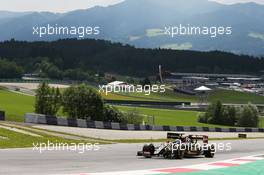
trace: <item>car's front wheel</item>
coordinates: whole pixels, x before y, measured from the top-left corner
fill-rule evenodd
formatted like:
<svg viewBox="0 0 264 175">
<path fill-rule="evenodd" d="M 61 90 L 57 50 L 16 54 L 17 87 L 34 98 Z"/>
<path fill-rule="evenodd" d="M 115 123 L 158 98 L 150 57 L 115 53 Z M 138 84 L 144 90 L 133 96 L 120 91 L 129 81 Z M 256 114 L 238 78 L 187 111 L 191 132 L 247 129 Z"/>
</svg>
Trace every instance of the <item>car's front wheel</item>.
<svg viewBox="0 0 264 175">
<path fill-rule="evenodd" d="M 178 159 L 183 159 L 184 157 L 185 151 L 183 150 L 177 150 L 176 157 Z"/>
<path fill-rule="evenodd" d="M 213 150 L 209 149 L 209 150 L 205 152 L 205 157 L 208 158 L 213 158 L 214 156 L 215 155 Z"/>
</svg>

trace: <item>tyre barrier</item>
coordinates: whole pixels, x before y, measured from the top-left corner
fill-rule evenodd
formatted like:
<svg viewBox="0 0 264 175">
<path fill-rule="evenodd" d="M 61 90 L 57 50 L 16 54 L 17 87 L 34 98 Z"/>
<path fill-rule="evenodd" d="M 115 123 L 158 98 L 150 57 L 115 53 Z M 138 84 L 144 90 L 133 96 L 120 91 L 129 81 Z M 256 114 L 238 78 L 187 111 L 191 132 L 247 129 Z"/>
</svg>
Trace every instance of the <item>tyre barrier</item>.
<svg viewBox="0 0 264 175">
<path fill-rule="evenodd" d="M 4 121 L 5 119 L 5 111 L 0 111 L 0 121 Z"/>
<path fill-rule="evenodd" d="M 87 128 L 104 129 L 122 130 L 147 131 L 166 131 L 187 132 L 264 132 L 264 128 L 211 128 L 207 127 L 185 126 L 160 126 L 142 125 L 132 124 L 118 123 L 112 122 L 94 121 L 79 119 L 70 119 L 50 116 L 38 114 L 34 114 L 28 113 L 26 114 L 25 115 L 25 123 L 41 124 L 50 125 L 64 126 L 73 127 Z"/>
</svg>

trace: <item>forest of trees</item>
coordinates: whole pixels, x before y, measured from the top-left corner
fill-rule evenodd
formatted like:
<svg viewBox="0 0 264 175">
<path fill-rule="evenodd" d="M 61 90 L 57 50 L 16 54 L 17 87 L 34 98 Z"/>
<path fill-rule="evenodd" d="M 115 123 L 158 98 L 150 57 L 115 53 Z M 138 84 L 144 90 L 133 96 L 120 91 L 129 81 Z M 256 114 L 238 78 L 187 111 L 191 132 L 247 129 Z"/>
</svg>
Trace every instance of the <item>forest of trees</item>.
<svg viewBox="0 0 264 175">
<path fill-rule="evenodd" d="M 15 62 L 9 61 L 5 59 L 0 59 L 0 78 L 4 79 L 13 78 L 19 78 L 21 77 L 23 72 L 23 68 L 22 67 L 17 65 Z"/>
<path fill-rule="evenodd" d="M 232 73 L 257 74 L 264 69 L 264 58 L 256 58 L 251 56 L 241 55 L 217 51 L 206 52 L 190 51 L 182 51 L 159 49 L 143 49 L 102 40 L 86 39 L 84 40 L 70 39 L 62 40 L 48 42 L 28 42 L 11 40 L 0 43 L 0 68 L 4 67 L 9 70 L 15 68 L 15 73 L 11 75 L 9 71 L 1 71 L 0 78 L 12 78 L 19 77 L 21 73 L 29 73 L 40 72 L 45 77 L 56 79 L 89 80 L 94 78 L 95 74 L 103 75 L 106 72 L 132 76 L 143 77 L 156 74 L 158 70 L 158 65 L 162 65 L 167 70 L 174 72 L 186 72 L 209 73 Z"/>
</svg>

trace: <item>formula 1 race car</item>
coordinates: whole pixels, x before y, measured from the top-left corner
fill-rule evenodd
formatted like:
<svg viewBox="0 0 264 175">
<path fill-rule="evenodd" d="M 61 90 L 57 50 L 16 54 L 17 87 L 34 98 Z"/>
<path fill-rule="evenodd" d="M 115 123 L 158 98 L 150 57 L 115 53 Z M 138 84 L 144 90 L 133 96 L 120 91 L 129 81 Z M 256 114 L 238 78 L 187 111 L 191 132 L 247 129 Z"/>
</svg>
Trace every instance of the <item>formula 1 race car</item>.
<svg viewBox="0 0 264 175">
<path fill-rule="evenodd" d="M 175 141 L 169 141 L 164 143 L 157 147 L 156 148 L 153 144 L 145 145 L 144 144 L 142 151 L 137 151 L 137 156 L 142 156 L 146 158 L 152 158 L 153 156 L 174 159 L 181 159 L 185 157 L 198 156 L 203 155 L 208 158 L 213 158 L 215 153 L 215 146 L 213 145 L 208 144 L 208 136 L 204 135 L 190 135 L 184 136 L 184 134 L 172 133 L 168 133 L 167 136 L 168 139 L 175 139 Z M 201 143 L 198 142 L 200 141 Z"/>
</svg>

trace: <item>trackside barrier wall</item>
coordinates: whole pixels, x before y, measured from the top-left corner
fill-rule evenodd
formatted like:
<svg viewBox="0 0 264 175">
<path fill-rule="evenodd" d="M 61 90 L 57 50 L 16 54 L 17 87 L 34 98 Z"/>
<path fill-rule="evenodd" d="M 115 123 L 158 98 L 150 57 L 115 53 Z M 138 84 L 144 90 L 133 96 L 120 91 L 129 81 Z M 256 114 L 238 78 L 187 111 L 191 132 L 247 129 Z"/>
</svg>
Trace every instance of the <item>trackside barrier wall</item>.
<svg viewBox="0 0 264 175">
<path fill-rule="evenodd" d="M 5 112 L 4 111 L 0 111 L 0 120 L 4 121 L 5 119 Z"/>
<path fill-rule="evenodd" d="M 264 132 L 264 128 L 211 128 L 207 127 L 185 126 L 158 126 L 142 125 L 128 124 L 120 123 L 116 123 L 97 121 L 91 121 L 79 119 L 69 119 L 49 116 L 38 114 L 34 114 L 29 113 L 25 114 L 25 122 L 27 123 L 42 124 L 52 125 L 65 126 L 73 127 L 88 128 L 105 129 L 122 130 L 136 130 L 141 131 L 139 130 L 146 131 L 162 131 L 193 132 Z"/>
</svg>

